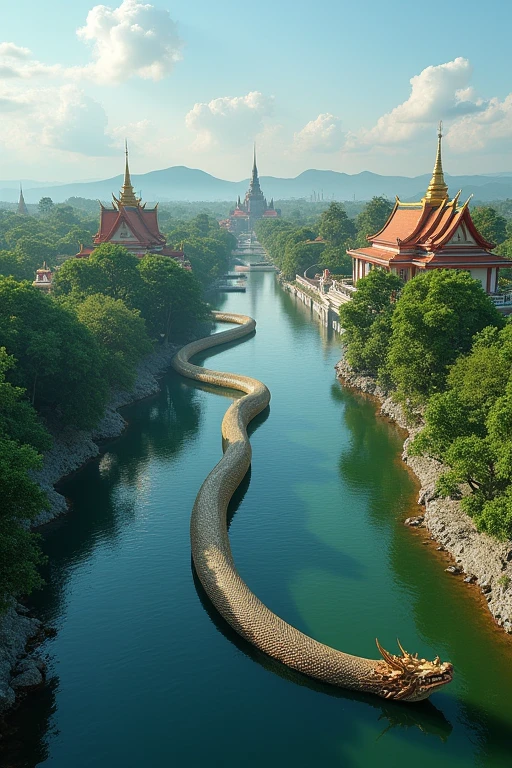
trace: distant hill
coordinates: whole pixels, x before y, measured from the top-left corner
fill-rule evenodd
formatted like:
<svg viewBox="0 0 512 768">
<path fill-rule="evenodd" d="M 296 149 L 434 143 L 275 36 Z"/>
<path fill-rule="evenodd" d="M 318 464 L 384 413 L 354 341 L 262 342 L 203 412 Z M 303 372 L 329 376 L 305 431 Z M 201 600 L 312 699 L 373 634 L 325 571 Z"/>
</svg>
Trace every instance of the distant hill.
<svg viewBox="0 0 512 768">
<path fill-rule="evenodd" d="M 431 174 L 413 177 L 379 175 L 367 171 L 352 175 L 333 171 L 324 171 L 310 169 L 293 178 L 261 177 L 261 187 L 269 200 L 272 196 L 276 199 L 309 198 L 314 191 L 326 200 L 333 198 L 339 200 L 367 200 L 376 195 L 384 195 L 392 199 L 396 194 L 403 200 L 420 199 L 426 190 Z M 182 166 L 177 166 L 131 177 L 137 192 L 141 191 L 143 199 L 151 201 L 235 201 L 238 195 L 245 195 L 249 180 L 231 182 L 217 178 L 203 171 Z M 65 184 L 35 182 L 25 181 L 23 185 L 25 200 L 29 203 L 37 203 L 42 196 L 48 196 L 58 203 L 74 196 L 110 202 L 112 193 L 118 194 L 124 178 L 120 175 L 103 181 L 80 182 Z M 463 197 L 467 197 L 471 194 L 480 201 L 485 201 L 512 198 L 512 174 L 507 173 L 467 176 L 445 176 L 452 196 L 462 187 Z M 0 181 L 0 200 L 15 202 L 18 196 L 18 183 Z"/>
</svg>

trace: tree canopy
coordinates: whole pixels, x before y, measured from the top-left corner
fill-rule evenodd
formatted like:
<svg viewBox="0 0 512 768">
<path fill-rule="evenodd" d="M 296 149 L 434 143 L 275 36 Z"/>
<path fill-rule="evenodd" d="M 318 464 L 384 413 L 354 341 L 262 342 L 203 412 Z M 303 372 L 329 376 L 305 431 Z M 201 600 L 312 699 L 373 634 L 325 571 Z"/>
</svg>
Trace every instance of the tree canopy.
<svg viewBox="0 0 512 768">
<path fill-rule="evenodd" d="M 171 338 L 180 340 L 189 337 L 199 322 L 207 318 L 207 309 L 202 299 L 201 285 L 192 273 L 184 270 L 175 262 L 167 257 L 147 255 L 138 263 L 138 270 L 143 287 L 141 309 L 148 326 L 148 330 L 152 338 L 166 341 Z"/>
<path fill-rule="evenodd" d="M 480 206 L 474 208 L 471 212 L 471 217 L 477 229 L 486 240 L 494 245 L 498 245 L 504 242 L 507 238 L 507 220 L 497 212 L 495 208 L 490 206 Z"/>
<path fill-rule="evenodd" d="M 107 387 L 102 375 L 103 361 L 100 350 L 93 336 L 71 311 L 61 306 L 49 296 L 43 294 L 29 284 L 2 277 L 0 281 L 0 336 L 3 340 L 8 353 L 16 359 L 15 367 L 8 371 L 8 378 L 12 383 L 25 389 L 32 404 L 38 409 L 51 408 L 62 417 L 63 421 L 81 427 L 93 426 L 103 413 L 107 395 Z"/>
<path fill-rule="evenodd" d="M 371 201 L 366 205 L 361 213 L 356 217 L 357 237 L 357 245 L 363 247 L 368 246 L 367 237 L 375 234 L 381 230 L 388 219 L 393 209 L 393 204 L 386 198 L 381 196 L 379 197 L 373 197 Z"/>
<path fill-rule="evenodd" d="M 412 444 L 410 450 L 413 454 L 426 454 L 439 460 L 449 467 L 438 482 L 437 490 L 442 495 L 459 495 L 461 483 L 469 488 L 470 494 L 463 497 L 461 503 L 464 510 L 475 519 L 477 527 L 501 539 L 512 538 L 512 325 L 508 324 L 501 330 L 495 327 L 487 328 L 477 335 L 470 353 L 459 357 L 449 372 L 447 391 L 433 395 L 428 402 L 425 414 L 425 427 Z"/>
<path fill-rule="evenodd" d="M 38 421 L 34 411 L 23 398 L 23 390 L 15 387 L 6 380 L 6 373 L 16 365 L 14 359 L 6 353 L 5 348 L 0 348 L 0 496 L 2 500 L 0 507 L 0 614 L 7 608 L 11 596 L 18 597 L 31 591 L 42 584 L 37 568 L 42 559 L 38 544 L 38 538 L 27 529 L 26 521 L 34 520 L 47 505 L 46 497 L 29 475 L 30 471 L 39 468 L 41 461 L 38 451 L 48 448 L 51 442 L 49 436 Z"/>
<path fill-rule="evenodd" d="M 357 290 L 351 300 L 341 306 L 339 312 L 341 324 L 344 330 L 343 341 L 346 351 L 347 360 L 356 371 L 380 378 L 384 373 L 391 334 L 391 319 L 398 295 L 403 284 L 397 275 L 381 270 L 375 269 L 358 281 Z"/>
<path fill-rule="evenodd" d="M 96 294 L 87 297 L 76 306 L 76 314 L 79 321 L 89 330 L 96 340 L 103 356 L 103 367 L 109 386 L 123 390 L 129 390 L 133 383 L 137 364 L 144 355 L 151 351 L 152 346 L 146 331 L 146 325 L 138 310 L 129 309 L 121 299 L 114 299 L 107 295 Z"/>
<path fill-rule="evenodd" d="M 502 327 L 505 322 L 478 282 L 465 271 L 451 270 L 432 270 L 418 275 L 404 286 L 391 320 L 392 330 L 387 361 L 389 374 L 397 390 L 398 395 L 416 402 L 422 402 L 435 392 L 444 389 L 449 368 L 459 355 L 468 353 L 471 347 L 473 336 L 488 325 Z"/>
</svg>

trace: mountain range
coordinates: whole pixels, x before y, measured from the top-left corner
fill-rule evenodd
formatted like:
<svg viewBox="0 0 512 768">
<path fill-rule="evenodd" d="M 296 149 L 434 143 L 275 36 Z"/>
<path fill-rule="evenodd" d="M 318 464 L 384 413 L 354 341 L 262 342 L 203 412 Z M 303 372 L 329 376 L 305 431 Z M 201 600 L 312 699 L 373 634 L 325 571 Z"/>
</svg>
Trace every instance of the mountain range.
<svg viewBox="0 0 512 768">
<path fill-rule="evenodd" d="M 260 177 L 261 186 L 267 198 L 282 199 L 309 198 L 314 192 L 325 200 L 368 200 L 377 195 L 383 195 L 392 199 L 396 194 L 404 201 L 421 199 L 430 180 L 430 174 L 415 177 L 395 176 L 385 176 L 366 171 L 352 175 L 338 172 L 311 169 L 305 171 L 294 178 Z M 238 195 L 244 196 L 249 183 L 248 179 L 237 182 L 227 181 L 213 176 L 203 171 L 182 166 L 177 166 L 132 176 L 132 181 L 137 193 L 141 193 L 144 200 L 165 202 L 174 201 L 235 201 Z M 24 196 L 27 203 L 37 203 L 42 196 L 49 196 L 55 202 L 63 202 L 71 197 L 79 197 L 110 202 L 112 193 L 118 194 L 124 178 L 120 175 L 104 180 L 67 183 L 23 181 Z M 499 174 L 454 176 L 445 175 L 452 196 L 461 188 L 463 199 L 473 195 L 476 200 L 485 201 L 512 198 L 512 173 L 504 172 Z M 19 194 L 19 182 L 0 180 L 0 201 L 16 202 Z"/>
</svg>

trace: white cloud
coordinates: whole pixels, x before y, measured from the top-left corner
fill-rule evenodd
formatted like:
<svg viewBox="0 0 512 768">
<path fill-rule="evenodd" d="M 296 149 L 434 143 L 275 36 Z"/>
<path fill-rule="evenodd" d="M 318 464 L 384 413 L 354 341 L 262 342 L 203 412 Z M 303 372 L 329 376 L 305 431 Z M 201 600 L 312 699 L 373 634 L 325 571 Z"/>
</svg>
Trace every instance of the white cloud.
<svg viewBox="0 0 512 768">
<path fill-rule="evenodd" d="M 17 78 L 30 79 L 37 76 L 45 76 L 62 74 L 64 70 L 60 65 L 46 65 L 33 59 L 30 50 L 26 48 L 22 48 L 12 43 L 5 42 L 0 44 L 0 81 L 8 79 Z"/>
<path fill-rule="evenodd" d="M 108 122 L 107 116 L 102 106 L 74 85 L 64 85 L 54 94 L 54 89 L 50 89 L 45 99 L 37 105 L 35 112 L 41 121 L 42 127 L 42 144 L 57 149 L 80 153 L 87 156 L 102 156 L 112 154 L 112 147 L 111 140 L 106 133 Z"/>
<path fill-rule="evenodd" d="M 87 156 L 103 156 L 112 154 L 112 141 L 107 132 L 107 117 L 102 106 L 74 85 L 65 85 L 60 87 L 30 89 L 20 93 L 8 92 L 0 93 L 0 105 L 9 115 L 9 119 L 3 121 L 0 127 L 0 143 L 12 150 L 22 152 L 29 150 L 43 151 L 47 148 L 77 153 Z"/>
<path fill-rule="evenodd" d="M 341 148 L 344 142 L 345 135 L 341 126 L 341 119 L 330 113 L 324 113 L 319 115 L 316 119 L 309 122 L 299 131 L 294 134 L 294 148 L 299 151 L 304 152 L 324 152 L 328 153 L 337 151 Z"/>
<path fill-rule="evenodd" d="M 484 110 L 478 113 L 466 115 L 451 125 L 446 135 L 446 140 L 453 152 L 467 152 L 475 150 L 506 151 L 512 151 L 512 94 L 509 94 L 503 101 L 493 98 L 487 102 Z"/>
<path fill-rule="evenodd" d="M 218 144 L 241 145 L 251 141 L 265 129 L 265 119 L 272 114 L 274 102 L 273 97 L 267 97 L 257 91 L 253 91 L 243 96 L 216 98 L 207 103 L 196 103 L 192 109 L 187 113 L 185 120 L 187 128 L 196 133 L 196 139 L 193 145 L 194 149 L 206 150 Z"/>
<path fill-rule="evenodd" d="M 460 57 L 444 64 L 428 66 L 419 74 L 410 79 L 411 93 L 407 100 L 379 119 L 374 127 L 351 136 L 348 143 L 349 147 L 355 147 L 363 145 L 398 145 L 411 139 L 441 119 L 454 120 L 465 115 L 477 113 L 486 110 L 486 103 L 476 98 L 473 89 L 468 85 L 473 71 L 467 59 Z"/>
<path fill-rule="evenodd" d="M 73 69 L 76 76 L 85 75 L 104 82 L 120 82 L 136 75 L 145 79 L 159 80 L 172 71 L 174 65 L 181 57 L 182 42 L 177 33 L 177 27 L 167 11 L 135 0 L 123 0 L 120 6 L 114 9 L 103 5 L 97 5 L 89 11 L 85 25 L 77 30 L 78 37 L 92 46 L 93 62 L 85 67 Z"/>
<path fill-rule="evenodd" d="M 2 42 L 0 45 L 0 57 L 15 59 L 26 59 L 30 57 L 31 53 L 28 48 L 21 47 L 11 42 Z"/>
</svg>

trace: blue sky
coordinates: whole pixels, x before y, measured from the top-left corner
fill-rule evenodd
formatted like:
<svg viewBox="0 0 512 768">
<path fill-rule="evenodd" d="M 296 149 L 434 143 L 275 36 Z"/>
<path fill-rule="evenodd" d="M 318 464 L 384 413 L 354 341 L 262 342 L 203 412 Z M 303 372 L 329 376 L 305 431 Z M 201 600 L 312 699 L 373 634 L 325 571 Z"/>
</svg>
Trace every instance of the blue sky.
<svg viewBox="0 0 512 768">
<path fill-rule="evenodd" d="M 246 178 L 250 169 L 252 139 L 257 139 L 260 170 L 265 174 L 290 176 L 312 167 L 355 173 L 364 170 L 387 174 L 414 175 L 432 170 L 437 120 L 445 120 L 445 169 L 452 173 L 512 171 L 512 57 L 509 34 L 512 11 L 502 0 L 427 5 L 393 0 L 387 4 L 374 0 L 364 2 L 267 0 L 246 4 L 232 0 L 214 3 L 203 0 L 112 0 L 101 6 L 92 0 L 16 0 L 0 10 L 0 178 L 30 178 L 62 181 L 110 176 L 121 170 L 123 136 L 130 138 L 132 169 L 137 173 L 177 164 L 198 167 L 226 179 Z"/>
</svg>

